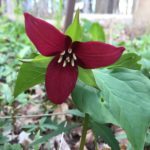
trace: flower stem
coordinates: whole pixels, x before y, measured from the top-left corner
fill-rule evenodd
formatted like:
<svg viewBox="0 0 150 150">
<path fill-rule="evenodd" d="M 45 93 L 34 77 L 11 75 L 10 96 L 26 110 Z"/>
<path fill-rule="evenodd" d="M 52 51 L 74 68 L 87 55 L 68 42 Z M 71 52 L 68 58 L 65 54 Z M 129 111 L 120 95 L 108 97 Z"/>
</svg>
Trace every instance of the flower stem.
<svg viewBox="0 0 150 150">
<path fill-rule="evenodd" d="M 83 123 L 83 127 L 81 139 L 80 145 L 80 149 L 78 150 L 84 150 L 84 146 L 86 141 L 86 136 L 88 128 L 89 115 L 87 114 L 85 114 L 85 117 Z"/>
</svg>

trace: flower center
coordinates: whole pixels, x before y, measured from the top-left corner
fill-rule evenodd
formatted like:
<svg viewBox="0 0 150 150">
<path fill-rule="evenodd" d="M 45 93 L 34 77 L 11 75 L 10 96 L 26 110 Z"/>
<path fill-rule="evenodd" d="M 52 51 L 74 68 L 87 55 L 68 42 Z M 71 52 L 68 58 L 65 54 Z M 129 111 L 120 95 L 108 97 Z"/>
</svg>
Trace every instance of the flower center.
<svg viewBox="0 0 150 150">
<path fill-rule="evenodd" d="M 64 68 L 65 67 L 68 65 L 66 64 L 70 64 L 73 68 L 75 66 L 75 62 L 77 59 L 76 55 L 74 54 L 76 53 L 73 53 L 71 48 L 69 48 L 68 51 L 63 51 L 60 55 L 59 60 L 58 58 L 58 63 L 62 63 Z"/>
</svg>

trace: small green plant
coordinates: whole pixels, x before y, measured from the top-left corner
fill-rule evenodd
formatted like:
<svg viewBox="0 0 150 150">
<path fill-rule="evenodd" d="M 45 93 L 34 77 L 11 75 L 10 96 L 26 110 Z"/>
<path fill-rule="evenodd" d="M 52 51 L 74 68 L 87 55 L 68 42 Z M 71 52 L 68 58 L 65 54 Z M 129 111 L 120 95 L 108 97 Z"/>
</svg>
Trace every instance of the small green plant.
<svg viewBox="0 0 150 150">
<path fill-rule="evenodd" d="M 100 136 L 102 136 L 106 143 L 110 145 L 113 150 L 119 150 L 119 145 L 111 131 L 106 124 L 111 123 L 119 126 L 125 130 L 128 139 L 131 144 L 131 148 L 138 150 L 142 150 L 144 146 L 146 131 L 150 123 L 150 109 L 149 111 L 150 103 L 149 99 L 150 97 L 150 81 L 141 71 L 141 65 L 143 68 L 143 64 L 140 65 L 139 63 L 142 59 L 142 54 L 138 55 L 135 51 L 128 50 L 128 46 L 125 53 L 117 62 L 110 66 L 106 67 L 98 66 L 102 68 L 90 70 L 82 69 L 86 66 L 83 65 L 79 68 L 79 73 L 78 80 L 74 89 L 71 93 L 72 97 L 72 100 L 75 105 L 85 116 L 84 118 L 83 129 L 81 140 L 80 150 L 82 150 L 84 146 L 85 142 L 85 136 L 88 128 L 92 129 L 96 139 Z M 36 57 L 29 61 L 24 63 L 21 67 L 18 76 L 15 88 L 15 96 L 19 95 L 23 91 L 37 84 L 42 83 L 45 81 L 45 74 L 48 63 L 52 62 L 52 66 L 56 66 L 54 64 L 55 57 L 53 60 L 40 55 L 38 57 L 39 59 Z M 65 33 L 71 37 L 73 41 L 83 41 L 90 39 L 104 41 L 105 37 L 104 32 L 102 28 L 98 23 L 94 23 L 89 26 L 89 34 L 88 38 L 85 38 L 86 34 L 83 34 L 84 31 L 82 27 L 79 22 L 79 17 L 77 12 L 76 18 Z M 26 22 L 27 28 L 26 26 L 27 33 L 30 38 L 37 47 L 42 55 L 49 55 L 47 49 L 42 49 L 41 45 L 38 41 L 38 39 L 33 37 L 32 30 L 35 28 L 30 28 Z M 35 141 L 34 141 L 32 145 L 42 143 L 46 141 L 54 135 L 60 134 L 62 132 L 68 131 L 68 128 L 64 126 L 62 130 L 56 130 L 50 134 L 42 137 Z M 60 97 L 61 101 L 56 97 L 59 96 L 58 90 L 50 94 L 50 92 L 53 86 L 49 88 L 50 82 L 48 82 L 47 89 L 50 100 L 56 103 L 64 102 L 64 97 Z M 102 56 L 97 51 L 97 55 L 92 53 L 89 55 L 95 57 L 101 56 L 102 62 L 108 61 L 107 56 L 110 56 L 110 59 L 113 59 L 114 55 L 110 52 L 107 43 Z M 82 56 L 85 56 L 86 61 L 85 64 L 92 64 L 91 62 L 92 58 L 88 57 L 88 54 L 92 46 L 87 44 L 86 49 L 82 45 L 80 51 L 85 50 L 85 55 L 83 52 Z M 29 19 L 33 19 L 37 24 L 43 22 L 33 17 L 26 13 L 26 18 L 30 23 Z M 51 71 L 46 80 L 51 81 L 50 78 L 53 79 L 54 86 L 57 81 Z M 60 78 L 59 82 L 61 82 L 63 74 L 62 72 L 59 73 Z M 85 59 L 79 59 L 81 57 L 76 53 L 79 60 L 83 63 Z M 61 42 L 60 44 L 58 40 L 53 42 L 59 43 L 55 46 L 61 47 Z M 64 53 L 62 53 L 58 59 L 63 59 Z M 25 80 L 29 80 L 32 82 L 22 82 Z M 63 64 L 62 70 L 67 64 Z M 98 47 L 96 45 L 93 52 Z M 38 76 L 34 73 L 38 71 Z M 107 53 L 106 57 L 104 60 L 105 53 Z M 54 28 L 53 32 L 56 32 L 56 29 Z M 55 55 L 58 52 L 53 51 Z M 98 58 L 96 63 L 98 62 L 100 58 Z M 40 25 L 39 30 L 42 28 Z M 116 49 L 113 54 L 118 50 Z M 71 63 L 72 67 L 75 66 Z M 55 71 L 54 67 L 53 69 L 54 73 Z M 66 85 L 69 87 L 69 83 Z M 67 60 L 67 57 L 64 58 Z M 115 47 L 111 47 L 112 49 Z M 42 38 L 42 32 L 41 35 Z"/>
</svg>

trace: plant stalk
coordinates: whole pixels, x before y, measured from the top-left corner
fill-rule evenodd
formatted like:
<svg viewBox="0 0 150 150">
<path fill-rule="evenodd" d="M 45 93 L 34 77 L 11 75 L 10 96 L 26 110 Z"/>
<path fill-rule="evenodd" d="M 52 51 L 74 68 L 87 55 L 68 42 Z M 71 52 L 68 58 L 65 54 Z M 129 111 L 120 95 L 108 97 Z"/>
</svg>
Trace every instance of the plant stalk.
<svg viewBox="0 0 150 150">
<path fill-rule="evenodd" d="M 78 150 L 84 150 L 84 146 L 86 141 L 86 136 L 88 128 L 89 115 L 87 114 L 85 114 L 85 117 L 83 123 L 83 127 L 81 139 L 80 145 L 80 149 Z"/>
</svg>

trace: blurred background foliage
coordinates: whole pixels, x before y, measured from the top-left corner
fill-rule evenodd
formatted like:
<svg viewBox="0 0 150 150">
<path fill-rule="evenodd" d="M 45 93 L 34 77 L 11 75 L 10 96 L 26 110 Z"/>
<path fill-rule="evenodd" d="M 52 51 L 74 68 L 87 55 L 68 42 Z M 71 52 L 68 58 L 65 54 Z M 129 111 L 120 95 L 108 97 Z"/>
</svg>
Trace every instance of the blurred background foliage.
<svg viewBox="0 0 150 150">
<path fill-rule="evenodd" d="M 31 88 L 14 99 L 13 94 L 15 81 L 17 77 L 17 73 L 22 59 L 33 58 L 38 55 L 35 49 L 25 34 L 23 16 L 23 11 L 28 11 L 35 15 L 43 18 L 57 26 L 58 28 L 63 29 L 63 23 L 68 0 L 63 1 L 61 0 L 44 0 L 40 1 L 36 0 L 0 0 L 0 115 L 13 115 L 20 114 L 24 111 L 26 112 L 30 106 L 35 104 L 39 106 L 31 113 L 39 112 L 37 113 L 45 113 L 52 112 L 57 107 L 53 105 L 48 101 L 46 101 L 46 97 L 43 89 L 43 85 L 41 85 L 42 89 L 38 86 Z M 145 1 L 146 6 L 140 5 L 143 1 L 137 0 L 128 1 L 116 0 L 111 1 L 107 0 L 103 1 L 104 0 L 77 0 L 76 2 L 75 9 L 79 7 L 81 14 L 81 23 L 83 31 L 81 38 L 82 41 L 96 40 L 98 41 L 110 43 L 118 46 L 121 45 L 126 47 L 126 51 L 123 57 L 115 65 L 125 65 L 129 68 L 140 70 L 150 79 L 150 45 L 149 22 L 144 20 L 142 26 L 138 21 L 144 17 L 137 18 L 138 12 L 142 16 L 149 15 L 150 11 L 143 11 L 146 9 L 149 2 Z M 40 118 L 35 124 L 30 121 L 30 124 L 24 122 L 24 126 L 18 125 L 16 125 L 16 119 L 9 120 L 5 120 L 0 119 L 0 144 L 4 150 L 9 148 L 17 150 L 20 149 L 19 145 L 13 145 L 5 144 L 8 140 L 12 143 L 16 143 L 16 137 L 8 136 L 8 134 L 18 134 L 23 131 L 31 132 L 35 139 L 41 136 L 45 132 L 51 130 L 62 132 L 64 124 L 59 124 L 57 119 L 50 119 L 46 117 L 43 119 Z M 76 111 L 70 112 L 77 116 L 82 115 Z M 148 131 L 147 135 L 147 139 L 150 139 L 150 134 Z M 146 145 L 150 144 L 150 140 L 146 140 Z M 38 149 L 37 144 L 34 149 Z M 88 16 L 93 14 L 92 18 Z M 121 8 L 125 5 L 124 9 Z M 26 111 L 22 108 L 26 108 Z M 57 133 L 53 134 L 57 136 Z M 105 3 L 105 5 L 101 5 Z"/>
</svg>

